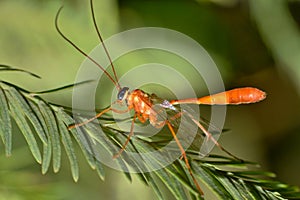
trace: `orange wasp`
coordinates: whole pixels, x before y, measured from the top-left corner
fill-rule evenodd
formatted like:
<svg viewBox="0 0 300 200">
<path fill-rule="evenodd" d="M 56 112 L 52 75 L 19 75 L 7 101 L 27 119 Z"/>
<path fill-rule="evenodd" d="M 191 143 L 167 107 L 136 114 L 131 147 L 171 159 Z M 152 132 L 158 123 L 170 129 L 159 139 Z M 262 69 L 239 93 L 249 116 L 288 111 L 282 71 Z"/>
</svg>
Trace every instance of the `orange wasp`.
<svg viewBox="0 0 300 200">
<path fill-rule="evenodd" d="M 168 109 L 178 111 L 175 115 L 170 118 L 162 120 L 158 119 L 159 111 L 153 109 L 155 99 L 158 98 L 154 95 L 151 95 L 139 89 L 131 90 L 127 87 L 121 87 L 118 80 L 112 60 L 104 43 L 98 27 L 96 21 L 93 6 L 93 0 L 90 1 L 93 23 L 99 39 L 105 51 L 105 53 L 109 60 L 113 71 L 113 77 L 97 62 L 91 57 L 83 51 L 62 33 L 58 26 L 58 18 L 62 8 L 59 9 L 55 19 L 55 25 L 58 32 L 65 40 L 87 58 L 100 68 L 113 83 L 118 90 L 117 100 L 97 115 L 81 123 L 70 125 L 68 128 L 70 129 L 84 125 L 98 118 L 109 111 L 117 113 L 125 113 L 134 110 L 134 114 L 131 123 L 131 127 L 127 139 L 120 150 L 114 157 L 115 158 L 119 157 L 121 153 L 125 150 L 126 146 L 130 140 L 134 133 L 134 125 L 137 118 L 141 123 L 145 123 L 148 119 L 152 126 L 159 128 L 167 126 L 180 150 L 182 160 L 183 158 L 190 175 L 192 178 L 197 189 L 202 196 L 203 192 L 194 176 L 184 149 L 177 136 L 171 121 L 173 119 L 179 118 L 184 115 L 190 118 L 204 134 L 209 139 L 222 150 L 236 159 L 239 159 L 233 155 L 221 146 L 207 129 L 187 111 L 183 110 L 179 111 L 174 105 L 183 104 L 193 104 L 216 105 L 233 105 L 255 103 L 263 100 L 266 96 L 265 92 L 258 89 L 250 87 L 238 88 L 212 95 L 199 98 L 194 98 L 178 100 L 162 100 L 159 106 L 163 109 Z M 116 103 L 124 103 L 128 106 L 126 110 L 118 110 L 113 108 L 112 105 Z"/>
</svg>

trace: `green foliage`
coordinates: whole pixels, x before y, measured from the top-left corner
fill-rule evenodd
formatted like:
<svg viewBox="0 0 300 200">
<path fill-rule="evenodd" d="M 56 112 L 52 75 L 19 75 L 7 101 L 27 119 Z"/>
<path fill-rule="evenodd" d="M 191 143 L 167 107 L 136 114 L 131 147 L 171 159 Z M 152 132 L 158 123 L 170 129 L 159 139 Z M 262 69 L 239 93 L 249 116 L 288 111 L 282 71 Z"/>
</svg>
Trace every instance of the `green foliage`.
<svg viewBox="0 0 300 200">
<path fill-rule="evenodd" d="M 112 156 L 116 153 L 127 138 L 126 132 L 106 126 L 106 123 L 113 123 L 114 119 L 108 117 L 100 119 L 101 127 L 105 132 L 100 131 L 94 123 L 90 123 L 78 129 L 68 129 L 69 125 L 74 123 L 71 113 L 70 108 L 49 103 L 38 95 L 72 87 L 77 84 L 74 84 L 38 93 L 33 93 L 5 81 L 0 81 L 0 107 L 1 111 L 0 120 L 0 134 L 4 147 L 6 155 L 10 157 L 12 150 L 12 120 L 15 121 L 24 137 L 33 156 L 36 161 L 41 164 L 41 170 L 44 175 L 48 171 L 51 164 L 54 172 L 59 172 L 61 165 L 61 160 L 63 147 L 69 160 L 71 171 L 74 181 L 77 181 L 79 177 L 79 168 L 74 143 L 75 141 L 80 148 L 90 167 L 95 170 L 100 178 L 104 180 L 105 174 L 103 165 L 99 160 L 93 144 L 96 143 Z M 191 164 L 192 169 L 195 175 L 207 189 L 220 199 L 296 199 L 300 198 L 299 188 L 285 184 L 275 180 L 273 173 L 262 171 L 258 168 L 256 163 L 238 161 L 231 158 L 215 155 L 211 155 L 203 159 L 199 159 L 194 151 L 186 151 L 187 155 Z M 158 199 L 165 199 L 164 193 L 161 189 L 162 184 L 171 192 L 176 199 L 202 199 L 193 183 L 185 164 L 181 159 L 178 159 L 170 165 L 164 168 L 150 172 L 144 172 L 141 170 L 137 175 L 141 181 L 148 185 L 154 190 L 157 195 Z M 132 174 L 128 173 L 128 169 L 132 167 L 140 169 L 145 168 L 151 169 L 155 165 L 160 165 L 161 157 L 151 157 L 151 162 L 149 166 L 140 166 L 140 162 L 128 156 L 126 151 L 143 152 L 150 152 L 159 148 L 159 141 L 149 141 L 139 137 L 134 137 L 121 155 L 117 160 L 117 162 L 123 170 L 127 178 L 131 180 Z M 23 71 L 3 65 L 2 70 L 7 69 L 7 71 Z M 85 117 L 77 116 L 79 121 L 85 120 Z"/>
</svg>

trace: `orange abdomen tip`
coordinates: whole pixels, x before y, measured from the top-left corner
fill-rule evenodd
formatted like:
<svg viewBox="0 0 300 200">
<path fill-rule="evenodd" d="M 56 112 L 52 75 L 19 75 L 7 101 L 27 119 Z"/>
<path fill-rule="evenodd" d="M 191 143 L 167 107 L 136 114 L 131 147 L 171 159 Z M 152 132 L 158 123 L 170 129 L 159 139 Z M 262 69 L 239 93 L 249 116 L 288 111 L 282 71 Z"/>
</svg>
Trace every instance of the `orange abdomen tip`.
<svg viewBox="0 0 300 200">
<path fill-rule="evenodd" d="M 245 87 L 243 88 L 238 88 L 208 96 L 204 97 L 198 99 L 198 103 L 201 104 L 207 104 L 212 105 L 217 104 L 221 105 L 230 104 L 236 104 L 234 105 L 240 104 L 244 104 L 255 103 L 261 101 L 266 98 L 266 93 L 263 91 L 256 88 L 250 87 Z"/>
</svg>

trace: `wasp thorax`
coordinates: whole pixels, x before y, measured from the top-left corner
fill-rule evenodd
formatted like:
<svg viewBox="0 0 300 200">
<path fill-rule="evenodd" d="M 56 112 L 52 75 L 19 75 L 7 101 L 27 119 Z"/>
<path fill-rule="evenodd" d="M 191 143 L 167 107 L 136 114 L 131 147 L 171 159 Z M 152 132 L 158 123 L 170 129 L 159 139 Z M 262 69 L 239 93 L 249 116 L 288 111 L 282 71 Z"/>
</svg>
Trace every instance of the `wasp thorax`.
<svg viewBox="0 0 300 200">
<path fill-rule="evenodd" d="M 129 88 L 127 87 L 123 87 L 119 92 L 117 96 L 117 99 L 121 101 L 125 100 L 127 97 L 129 92 Z"/>
</svg>

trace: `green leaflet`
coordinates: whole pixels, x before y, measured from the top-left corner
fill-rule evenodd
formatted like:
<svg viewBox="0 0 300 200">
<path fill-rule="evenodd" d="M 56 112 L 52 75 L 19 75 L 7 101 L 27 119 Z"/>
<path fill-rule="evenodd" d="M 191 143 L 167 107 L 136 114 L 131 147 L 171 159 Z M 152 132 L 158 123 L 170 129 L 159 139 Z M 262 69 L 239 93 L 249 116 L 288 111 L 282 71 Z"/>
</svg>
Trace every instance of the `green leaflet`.
<svg viewBox="0 0 300 200">
<path fill-rule="evenodd" d="M 150 188 L 151 186 L 157 196 L 158 200 L 162 200 L 164 199 L 160 188 L 159 187 L 159 186 L 154 176 L 153 177 L 153 173 L 149 173 L 149 182 Z"/>
<path fill-rule="evenodd" d="M 72 176 L 75 182 L 77 182 L 79 178 L 79 168 L 77 158 L 75 153 L 73 144 L 68 130 L 65 124 L 63 123 L 62 118 L 62 109 L 58 109 L 57 115 L 58 119 L 58 122 L 59 130 L 64 148 L 65 148 L 66 153 L 69 160 L 72 174 Z"/>
<path fill-rule="evenodd" d="M 24 136 L 35 159 L 38 163 L 42 162 L 41 154 L 35 138 L 31 129 L 25 117 L 25 112 L 26 112 L 20 103 L 20 99 L 11 92 L 11 90 L 8 90 L 7 95 L 9 102 L 9 107 L 10 113 L 13 118 L 17 124 Z"/>
<path fill-rule="evenodd" d="M 182 186 L 183 185 L 180 185 L 178 181 L 176 181 L 175 177 L 167 172 L 165 169 L 161 169 L 154 171 L 154 172 L 162 182 L 170 191 L 174 196 L 175 198 L 179 200 L 182 199 L 187 199 L 187 196 Z"/>
<path fill-rule="evenodd" d="M 52 148 L 52 156 L 53 166 L 53 170 L 55 173 L 59 171 L 61 162 L 61 152 L 60 139 L 56 117 L 54 114 L 52 109 L 47 104 L 42 101 L 38 101 L 38 106 L 44 119 L 45 120 L 48 131 L 50 137 L 48 138 L 51 140 Z"/>
<path fill-rule="evenodd" d="M 19 105 L 21 106 L 24 114 L 31 123 L 32 126 L 34 127 L 37 134 L 41 140 L 44 144 L 47 144 L 47 138 L 46 138 L 44 130 L 41 124 L 42 118 L 38 118 L 38 113 L 33 111 L 35 110 L 30 106 L 34 106 L 31 102 L 31 105 L 25 98 L 21 93 L 14 88 L 11 87 L 8 91 L 10 92 L 18 104 Z"/>
<path fill-rule="evenodd" d="M 88 163 L 92 169 L 95 169 L 96 167 L 95 160 L 91 153 L 90 154 L 90 149 L 86 148 L 88 147 L 88 144 L 85 138 L 83 136 L 82 138 L 82 133 L 78 132 L 81 130 L 79 129 L 72 129 L 68 131 L 72 134 L 72 135 L 80 147 Z M 74 123 L 74 121 L 67 113 L 63 112 L 61 112 L 61 118 L 66 125 L 70 125 Z"/>
<path fill-rule="evenodd" d="M 6 156 L 10 156 L 11 155 L 12 145 L 12 127 L 10 118 L 8 105 L 7 98 L 5 94 L 4 89 L 0 87 L 0 116 L 1 114 L 0 123 L 0 135 L 2 140 L 5 147 L 5 150 Z"/>
<path fill-rule="evenodd" d="M 42 170 L 42 174 L 46 174 L 49 169 L 51 160 L 52 150 L 52 146 L 51 139 L 49 139 L 48 142 L 48 144 L 43 144 L 43 155 Z"/>
<path fill-rule="evenodd" d="M 40 109 L 39 108 L 34 102 L 30 101 L 29 100 L 30 107 L 31 107 L 41 123 L 41 125 L 43 129 L 47 139 L 47 143 L 43 143 L 43 156 L 42 169 L 42 174 L 48 173 L 47 172 L 48 170 L 50 165 L 52 152 L 52 145 L 51 140 L 48 129 L 47 124 Z"/>
<path fill-rule="evenodd" d="M 194 170 L 194 172 L 205 185 L 210 188 L 210 190 L 214 192 L 214 194 L 220 198 L 221 199 L 233 199 L 232 197 L 221 183 L 214 177 L 214 173 L 210 172 L 211 171 L 207 168 L 200 165 L 196 165 L 192 161 L 191 166 Z"/>
</svg>

